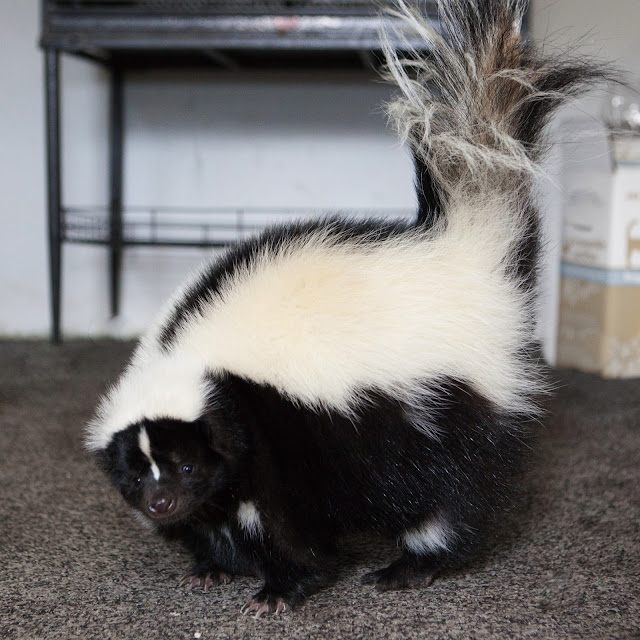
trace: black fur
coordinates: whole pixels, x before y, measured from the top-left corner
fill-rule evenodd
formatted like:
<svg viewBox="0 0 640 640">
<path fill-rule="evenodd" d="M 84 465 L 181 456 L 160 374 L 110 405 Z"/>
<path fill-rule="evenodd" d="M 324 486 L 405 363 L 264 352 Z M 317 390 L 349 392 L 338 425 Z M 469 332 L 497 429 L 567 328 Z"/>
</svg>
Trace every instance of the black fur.
<svg viewBox="0 0 640 640">
<path fill-rule="evenodd" d="M 442 202 L 434 180 L 428 168 L 419 156 L 414 154 L 415 181 L 415 185 L 418 204 L 417 211 L 417 223 L 425 227 L 430 228 L 444 215 Z"/>
<path fill-rule="evenodd" d="M 441 433 L 437 439 L 426 437 L 407 418 L 406 407 L 382 394 L 369 393 L 370 401 L 354 424 L 353 420 L 335 413 L 309 410 L 282 397 L 275 389 L 233 376 L 212 380 L 226 401 L 194 424 L 164 420 L 134 425 L 116 434 L 101 460 L 128 503 L 150 516 L 164 536 L 182 538 L 197 558 L 192 575 L 249 574 L 261 577 L 266 585 L 256 597 L 260 603 L 281 599 L 292 607 L 332 579 L 336 565 L 336 546 L 345 533 L 362 532 L 394 537 L 420 525 L 430 517 L 444 517 L 456 534 L 447 550 L 426 554 L 404 553 L 392 566 L 367 578 L 383 590 L 416 585 L 463 561 L 476 549 L 488 522 L 507 504 L 514 477 L 520 472 L 526 448 L 518 417 L 500 414 L 466 384 L 456 380 L 439 380 L 432 425 Z M 238 505 L 249 500 L 257 507 L 263 528 L 259 536 L 246 534 L 237 519 Z M 162 473 L 160 483 L 154 481 L 149 464 L 138 448 L 138 434 L 142 425 L 148 431 L 152 456 Z M 149 506 L 161 494 L 177 499 L 178 507 L 166 520 L 149 512 Z M 180 471 L 184 464 L 194 468 L 188 476 Z"/>
</svg>

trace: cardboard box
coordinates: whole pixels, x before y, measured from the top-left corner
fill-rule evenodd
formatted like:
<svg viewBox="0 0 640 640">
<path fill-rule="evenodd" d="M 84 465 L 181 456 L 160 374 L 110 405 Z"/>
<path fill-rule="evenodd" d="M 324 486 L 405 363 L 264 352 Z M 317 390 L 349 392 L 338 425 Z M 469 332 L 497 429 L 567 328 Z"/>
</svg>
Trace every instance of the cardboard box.
<svg viewBox="0 0 640 640">
<path fill-rule="evenodd" d="M 598 129 L 592 123 L 585 130 L 585 122 L 568 124 L 569 142 L 563 146 L 564 199 L 563 242 L 557 360 L 558 365 L 599 373 L 606 377 L 640 377 L 640 161 L 640 137 L 610 138 L 604 127 Z M 579 135 L 582 140 L 580 144 L 571 143 Z"/>
</svg>

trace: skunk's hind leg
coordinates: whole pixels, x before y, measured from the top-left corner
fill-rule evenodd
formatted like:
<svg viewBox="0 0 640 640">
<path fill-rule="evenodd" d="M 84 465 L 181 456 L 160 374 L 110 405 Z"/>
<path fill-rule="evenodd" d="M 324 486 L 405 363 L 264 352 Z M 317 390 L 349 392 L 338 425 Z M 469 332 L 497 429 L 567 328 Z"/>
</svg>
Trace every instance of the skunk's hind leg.
<svg viewBox="0 0 640 640">
<path fill-rule="evenodd" d="M 394 590 L 429 586 L 442 568 L 443 563 L 437 554 L 431 554 L 419 555 L 405 550 L 400 557 L 385 568 L 365 574 L 362 578 L 362 584 L 372 584 L 380 591 Z"/>
<path fill-rule="evenodd" d="M 387 567 L 382 569 L 365 574 L 362 579 L 363 584 L 372 584 L 381 591 L 412 588 L 430 585 L 440 572 L 449 565 L 456 556 L 461 540 L 446 523 L 443 519 L 432 519 L 415 528 L 405 531 L 400 537 L 400 541 L 403 547 L 402 555 Z"/>
</svg>

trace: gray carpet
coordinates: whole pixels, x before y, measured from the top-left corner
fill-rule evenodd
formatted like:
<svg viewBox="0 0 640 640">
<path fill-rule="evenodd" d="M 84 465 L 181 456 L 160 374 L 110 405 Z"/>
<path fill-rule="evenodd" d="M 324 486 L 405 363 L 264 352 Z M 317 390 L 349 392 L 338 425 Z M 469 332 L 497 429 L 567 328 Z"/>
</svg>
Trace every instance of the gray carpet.
<svg viewBox="0 0 640 640">
<path fill-rule="evenodd" d="M 358 583 L 363 571 L 384 565 L 394 548 L 359 542 L 345 553 L 345 567 L 338 581 L 294 612 L 279 618 L 257 620 L 239 615 L 240 606 L 258 589 L 257 580 L 244 578 L 205 594 L 176 589 L 178 579 L 191 563 L 185 552 L 142 529 L 81 448 L 80 433 L 106 383 L 115 378 L 133 345 L 111 341 L 71 342 L 57 348 L 42 342 L 0 341 L 0 636 L 8 638 L 327 638 L 435 638 L 640 638 L 640 381 L 603 381 L 593 376 L 564 372 L 558 373 L 560 387 L 542 427 L 534 467 L 527 479 L 521 506 L 510 515 L 483 556 L 462 572 L 446 576 L 425 590 L 380 594 Z"/>
</svg>

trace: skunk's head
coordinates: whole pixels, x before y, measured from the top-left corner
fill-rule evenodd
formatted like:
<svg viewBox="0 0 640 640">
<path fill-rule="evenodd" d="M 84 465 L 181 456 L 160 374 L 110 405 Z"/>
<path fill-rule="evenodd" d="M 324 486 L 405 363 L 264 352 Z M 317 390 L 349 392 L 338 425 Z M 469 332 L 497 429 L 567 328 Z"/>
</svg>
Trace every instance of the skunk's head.
<svg viewBox="0 0 640 640">
<path fill-rule="evenodd" d="M 224 493 L 229 477 L 229 462 L 212 441 L 209 425 L 203 420 L 188 422 L 172 419 L 155 419 L 141 421 L 115 433 L 107 447 L 97 453 L 99 463 L 128 503 L 152 521 L 160 525 L 175 523 L 214 514 L 220 498 Z"/>
</svg>

